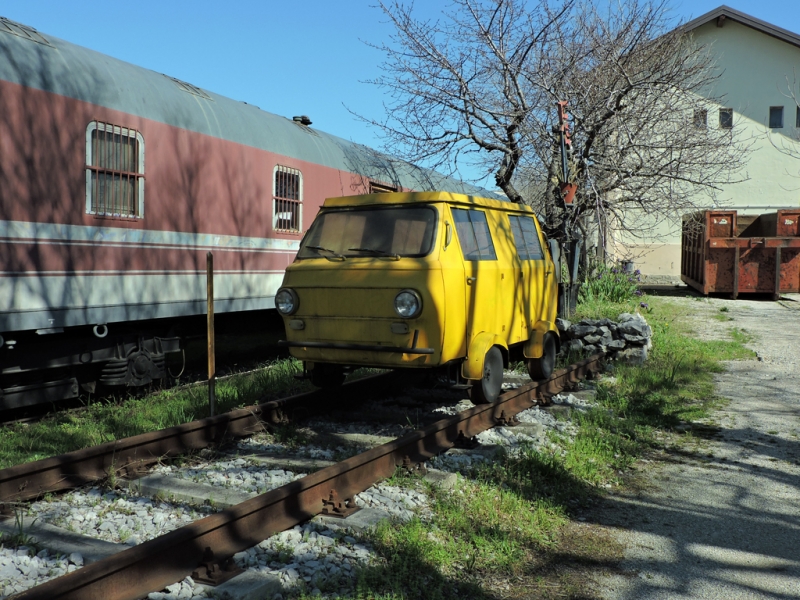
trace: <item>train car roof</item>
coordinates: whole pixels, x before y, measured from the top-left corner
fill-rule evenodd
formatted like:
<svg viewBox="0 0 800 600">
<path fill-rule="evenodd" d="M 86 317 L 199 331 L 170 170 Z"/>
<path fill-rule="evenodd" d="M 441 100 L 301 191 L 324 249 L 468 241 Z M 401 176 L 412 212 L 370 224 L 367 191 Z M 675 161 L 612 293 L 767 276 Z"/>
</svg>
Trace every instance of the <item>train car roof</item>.
<svg viewBox="0 0 800 600">
<path fill-rule="evenodd" d="M 425 190 L 439 189 L 463 193 L 496 196 L 492 192 L 417 166 L 281 116 L 264 111 L 253 105 L 231 99 L 164 75 L 39 32 L 32 28 L 0 17 L 0 79 L 102 106 L 166 124 L 305 161 L 355 173 L 374 180 L 410 189 Z"/>
<path fill-rule="evenodd" d="M 497 209 L 512 212 L 523 212 L 533 214 L 533 210 L 528 206 L 501 200 L 445 191 L 427 191 L 423 192 L 412 192 L 380 193 L 350 196 L 335 197 L 326 199 L 323 204 L 323 208 L 361 207 L 359 206 L 443 202 L 450 204 Z"/>
</svg>

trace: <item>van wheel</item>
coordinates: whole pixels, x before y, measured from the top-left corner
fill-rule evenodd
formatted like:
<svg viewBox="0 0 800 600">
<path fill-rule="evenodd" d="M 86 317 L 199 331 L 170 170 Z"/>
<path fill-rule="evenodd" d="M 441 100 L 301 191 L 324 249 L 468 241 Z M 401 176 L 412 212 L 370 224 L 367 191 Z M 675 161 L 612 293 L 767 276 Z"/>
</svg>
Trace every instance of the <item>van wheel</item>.
<svg viewBox="0 0 800 600">
<path fill-rule="evenodd" d="M 498 397 L 501 390 L 503 379 L 503 359 L 501 351 L 497 346 L 492 346 L 485 356 L 483 376 L 481 380 L 474 383 L 470 389 L 470 398 L 474 404 L 486 404 L 494 402 Z"/>
<path fill-rule="evenodd" d="M 537 381 L 548 379 L 552 374 L 554 369 L 556 357 L 556 341 L 552 334 L 549 333 L 545 335 L 543 346 L 543 355 L 539 358 L 532 358 L 527 360 L 527 366 L 529 374 L 532 380 Z"/>
<path fill-rule="evenodd" d="M 341 386 L 345 379 L 344 369 L 341 366 L 328 364 L 320 364 L 318 362 L 310 372 L 310 379 L 312 384 L 317 387 L 324 388 L 331 388 Z"/>
</svg>

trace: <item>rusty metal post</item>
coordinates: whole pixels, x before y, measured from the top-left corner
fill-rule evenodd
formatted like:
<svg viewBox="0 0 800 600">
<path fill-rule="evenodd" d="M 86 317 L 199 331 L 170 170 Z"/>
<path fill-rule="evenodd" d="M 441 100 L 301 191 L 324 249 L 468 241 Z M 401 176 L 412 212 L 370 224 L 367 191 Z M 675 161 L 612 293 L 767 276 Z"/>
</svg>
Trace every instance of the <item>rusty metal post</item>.
<svg viewBox="0 0 800 600">
<path fill-rule="evenodd" d="M 214 298 L 213 275 L 213 254 L 207 251 L 207 334 L 208 356 L 208 384 L 209 406 L 209 416 L 215 416 L 215 341 L 214 324 Z"/>
</svg>

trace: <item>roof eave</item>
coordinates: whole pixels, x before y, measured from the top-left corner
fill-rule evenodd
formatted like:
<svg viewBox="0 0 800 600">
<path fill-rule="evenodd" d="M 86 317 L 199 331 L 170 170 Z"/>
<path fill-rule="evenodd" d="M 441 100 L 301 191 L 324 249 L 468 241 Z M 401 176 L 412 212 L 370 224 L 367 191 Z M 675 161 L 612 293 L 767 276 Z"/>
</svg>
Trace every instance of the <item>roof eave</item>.
<svg viewBox="0 0 800 600">
<path fill-rule="evenodd" d="M 752 28 L 790 44 L 800 48 L 800 35 L 774 25 L 732 8 L 725 5 L 722 5 L 717 8 L 686 23 L 679 28 L 685 32 L 691 31 L 710 22 L 715 21 L 722 16 L 726 18 Z"/>
</svg>

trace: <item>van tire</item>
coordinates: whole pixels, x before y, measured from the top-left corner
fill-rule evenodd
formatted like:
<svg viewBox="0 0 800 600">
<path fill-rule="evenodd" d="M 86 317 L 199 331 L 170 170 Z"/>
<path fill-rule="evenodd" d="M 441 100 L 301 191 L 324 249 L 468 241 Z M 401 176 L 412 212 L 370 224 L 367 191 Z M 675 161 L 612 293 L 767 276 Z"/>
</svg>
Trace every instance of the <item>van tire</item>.
<svg viewBox="0 0 800 600">
<path fill-rule="evenodd" d="M 488 404 L 494 402 L 498 397 L 502 388 L 503 376 L 503 357 L 501 351 L 497 346 L 492 346 L 486 354 L 484 362 L 483 376 L 481 380 L 474 382 L 470 390 L 470 398 L 474 404 Z"/>
<path fill-rule="evenodd" d="M 532 358 L 527 360 L 527 366 L 529 374 L 532 380 L 539 381 L 548 379 L 552 374 L 555 366 L 556 354 L 557 352 L 555 339 L 552 334 L 547 333 L 543 341 L 543 352 L 541 358 Z"/>
<path fill-rule="evenodd" d="M 344 369 L 341 366 L 328 364 L 319 364 L 318 362 L 310 372 L 310 380 L 313 385 L 320 388 L 332 388 L 341 386 L 345 379 Z"/>
</svg>

